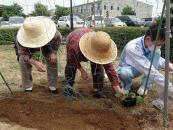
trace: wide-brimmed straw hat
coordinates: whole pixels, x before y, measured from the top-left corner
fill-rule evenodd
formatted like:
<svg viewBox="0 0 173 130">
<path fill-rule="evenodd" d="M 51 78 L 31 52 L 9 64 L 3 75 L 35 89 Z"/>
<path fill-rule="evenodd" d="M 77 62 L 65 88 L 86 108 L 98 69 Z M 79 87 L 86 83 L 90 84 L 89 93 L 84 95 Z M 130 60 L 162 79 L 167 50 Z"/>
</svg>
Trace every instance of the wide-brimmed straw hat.
<svg viewBox="0 0 173 130">
<path fill-rule="evenodd" d="M 51 19 L 47 18 L 31 17 L 27 17 L 29 18 L 26 18 L 23 25 L 19 30 L 17 34 L 17 39 L 20 44 L 25 47 L 32 48 L 36 48 L 41 47 L 45 45 L 52 40 L 55 35 L 56 31 L 56 26 L 54 22 Z"/>
<path fill-rule="evenodd" d="M 110 38 L 109 34 L 106 33 L 101 31 L 97 31 L 99 32 L 90 32 L 83 35 L 80 40 L 79 45 L 81 51 L 86 58 L 95 63 L 100 64 L 107 64 L 115 60 L 117 56 L 117 47 L 114 41 Z"/>
</svg>

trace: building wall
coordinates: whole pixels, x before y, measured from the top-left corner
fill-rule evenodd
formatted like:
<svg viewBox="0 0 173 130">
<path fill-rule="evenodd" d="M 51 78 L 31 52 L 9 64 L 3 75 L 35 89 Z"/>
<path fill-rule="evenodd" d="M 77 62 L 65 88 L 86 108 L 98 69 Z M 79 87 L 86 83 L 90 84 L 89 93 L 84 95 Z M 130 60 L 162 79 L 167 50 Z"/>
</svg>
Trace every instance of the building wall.
<svg viewBox="0 0 173 130">
<path fill-rule="evenodd" d="M 108 14 L 110 16 L 108 17 L 113 17 L 121 15 L 122 9 L 128 5 L 135 9 L 136 15 L 141 18 L 150 17 L 152 17 L 152 10 L 153 6 L 142 2 L 140 2 L 136 0 L 104 0 L 100 1 L 96 1 L 95 4 L 95 13 L 96 15 L 100 15 L 100 14 L 104 16 L 105 18 Z M 88 3 L 90 4 L 87 4 L 76 6 L 72 9 L 74 9 L 74 13 L 79 15 L 83 17 L 91 16 L 92 12 L 93 3 Z"/>
<path fill-rule="evenodd" d="M 96 15 L 102 15 L 102 11 L 101 13 L 102 10 L 101 6 L 102 2 L 100 1 L 96 1 L 95 4 L 95 9 L 94 8 L 94 3 L 90 3 L 76 6 L 73 7 L 73 11 L 75 15 L 76 14 L 84 18 L 90 16 L 91 16 L 93 11 L 91 10 L 95 10 L 95 14 Z"/>
</svg>

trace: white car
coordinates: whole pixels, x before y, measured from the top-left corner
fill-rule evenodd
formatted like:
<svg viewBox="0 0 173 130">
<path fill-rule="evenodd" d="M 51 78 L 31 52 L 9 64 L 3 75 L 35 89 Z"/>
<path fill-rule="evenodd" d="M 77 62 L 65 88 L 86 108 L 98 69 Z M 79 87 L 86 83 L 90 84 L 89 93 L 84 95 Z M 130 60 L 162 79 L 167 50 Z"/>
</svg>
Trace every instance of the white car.
<svg viewBox="0 0 173 130">
<path fill-rule="evenodd" d="M 105 27 L 104 18 L 103 16 L 96 15 L 94 16 L 89 16 L 87 19 L 87 26 L 90 27 L 95 27 L 93 26 L 98 27 Z"/>
<path fill-rule="evenodd" d="M 0 28 L 10 28 L 10 24 L 9 21 L 1 21 L 0 24 Z"/>
<path fill-rule="evenodd" d="M 18 16 L 13 16 L 9 18 L 10 27 L 13 28 L 18 28 L 22 26 L 24 21 L 24 17 Z"/>
<path fill-rule="evenodd" d="M 112 27 L 112 26 L 116 27 L 120 27 L 127 26 L 126 23 L 122 22 L 120 19 L 112 17 L 108 17 L 110 18 L 106 18 L 104 19 L 105 25 L 106 26 Z"/>
<path fill-rule="evenodd" d="M 71 24 L 70 23 L 70 15 L 66 16 L 64 16 L 60 17 L 57 23 L 57 26 L 60 27 L 65 27 L 70 28 Z M 84 27 L 85 23 L 84 20 L 83 20 L 79 17 L 77 16 L 73 16 L 73 24 L 74 28 L 83 27 Z"/>
</svg>

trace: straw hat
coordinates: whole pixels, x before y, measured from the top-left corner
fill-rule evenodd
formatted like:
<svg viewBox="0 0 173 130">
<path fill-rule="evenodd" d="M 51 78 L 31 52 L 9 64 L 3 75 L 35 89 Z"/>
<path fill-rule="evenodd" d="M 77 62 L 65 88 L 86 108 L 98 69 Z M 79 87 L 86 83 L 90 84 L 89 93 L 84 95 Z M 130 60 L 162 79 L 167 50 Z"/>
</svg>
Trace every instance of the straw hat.
<svg viewBox="0 0 173 130">
<path fill-rule="evenodd" d="M 28 17 L 24 22 L 23 26 L 20 28 L 17 34 L 17 39 L 20 44 L 25 47 L 32 48 L 36 48 L 41 47 L 45 45 L 52 40 L 52 39 L 55 35 L 56 31 L 56 26 L 54 22 L 48 18 L 29 17 Z"/>
<path fill-rule="evenodd" d="M 116 59 L 117 55 L 117 49 L 116 45 L 112 39 L 110 38 L 109 34 L 106 33 L 101 31 L 97 31 L 99 32 L 90 32 L 83 35 L 80 40 L 79 45 L 81 51 L 86 58 L 87 58 L 91 61 L 98 64 L 107 64 L 111 62 Z"/>
</svg>

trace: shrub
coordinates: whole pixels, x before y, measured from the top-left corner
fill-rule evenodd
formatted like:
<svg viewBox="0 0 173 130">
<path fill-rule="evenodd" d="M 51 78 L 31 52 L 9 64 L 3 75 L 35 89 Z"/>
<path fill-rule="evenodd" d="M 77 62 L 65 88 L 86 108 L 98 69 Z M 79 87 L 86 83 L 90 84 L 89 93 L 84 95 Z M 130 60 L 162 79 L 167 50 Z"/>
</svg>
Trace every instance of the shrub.
<svg viewBox="0 0 173 130">
<path fill-rule="evenodd" d="M 15 28 L 12 28 L 14 29 L 0 29 L 0 45 L 7 44 L 13 44 L 15 40 L 15 35 L 16 37 L 17 31 L 19 29 Z"/>
<path fill-rule="evenodd" d="M 99 31 L 97 30 L 102 31 L 104 31 L 108 33 L 114 41 L 116 44 L 119 50 L 120 48 L 120 50 L 123 49 L 127 42 L 129 42 L 131 40 L 141 36 L 144 35 L 147 28 L 133 27 L 128 27 L 118 28 L 114 27 L 110 27 L 108 28 L 99 28 L 95 30 Z"/>
<path fill-rule="evenodd" d="M 0 45 L 13 44 L 16 38 L 16 33 L 17 35 L 18 28 L 11 28 L 7 29 L 0 29 Z M 59 28 L 58 30 L 60 31 L 63 36 L 65 36 L 70 33 L 70 29 L 66 28 Z"/>
<path fill-rule="evenodd" d="M 141 36 L 144 35 L 147 28 L 133 27 L 125 27 L 121 28 L 111 27 L 108 27 L 104 28 L 96 28 L 96 31 L 104 31 L 108 33 L 115 42 L 119 50 L 122 50 L 126 44 L 127 43 L 131 40 Z M 0 29 L 0 45 L 7 44 L 12 44 L 14 43 L 16 34 L 18 29 L 14 28 L 16 29 Z M 71 31 L 69 28 L 58 28 L 58 29 L 65 38 Z M 171 52 L 170 57 L 173 62 L 173 44 L 171 44 L 171 49 L 170 47 Z M 164 57 L 165 54 L 164 47 L 162 49 L 162 56 Z M 171 39 L 171 43 L 173 43 L 173 39 Z"/>
</svg>

